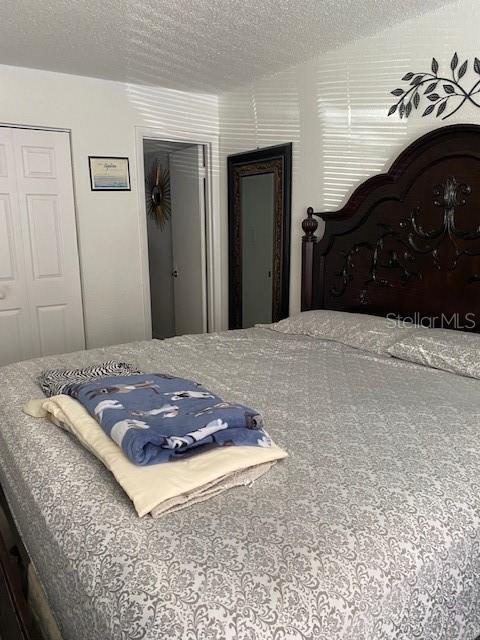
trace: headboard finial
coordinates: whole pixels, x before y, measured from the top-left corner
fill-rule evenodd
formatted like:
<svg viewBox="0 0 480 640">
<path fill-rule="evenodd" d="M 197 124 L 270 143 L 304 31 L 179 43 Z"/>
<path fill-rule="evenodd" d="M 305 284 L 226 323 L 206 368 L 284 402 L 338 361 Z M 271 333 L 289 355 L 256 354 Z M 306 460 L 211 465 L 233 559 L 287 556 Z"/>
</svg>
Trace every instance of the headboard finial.
<svg viewBox="0 0 480 640">
<path fill-rule="evenodd" d="M 315 241 L 315 233 L 317 229 L 318 225 L 318 221 L 313 217 L 314 211 L 312 207 L 308 207 L 307 212 L 307 217 L 302 222 L 302 228 L 305 234 L 303 238 L 304 242 L 311 242 Z"/>
</svg>

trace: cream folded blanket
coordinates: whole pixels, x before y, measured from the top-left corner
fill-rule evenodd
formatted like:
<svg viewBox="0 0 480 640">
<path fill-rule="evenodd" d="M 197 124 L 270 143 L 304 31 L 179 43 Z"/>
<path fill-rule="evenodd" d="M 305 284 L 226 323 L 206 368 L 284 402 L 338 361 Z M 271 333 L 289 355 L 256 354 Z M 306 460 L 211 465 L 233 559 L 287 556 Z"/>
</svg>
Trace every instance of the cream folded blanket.
<svg viewBox="0 0 480 640">
<path fill-rule="evenodd" d="M 58 395 L 45 399 L 31 400 L 24 408 L 24 412 L 33 417 L 49 417 L 54 423 L 70 432 L 111 471 L 117 481 L 131 499 L 140 518 L 149 513 L 154 517 L 201 502 L 232 487 L 249 484 L 265 473 L 277 460 L 287 457 L 287 453 L 274 444 L 270 447 L 237 446 L 233 447 L 221 447 L 184 459 L 157 465 L 139 466 L 129 461 L 121 449 L 102 429 L 79 402 L 66 395 Z"/>
</svg>

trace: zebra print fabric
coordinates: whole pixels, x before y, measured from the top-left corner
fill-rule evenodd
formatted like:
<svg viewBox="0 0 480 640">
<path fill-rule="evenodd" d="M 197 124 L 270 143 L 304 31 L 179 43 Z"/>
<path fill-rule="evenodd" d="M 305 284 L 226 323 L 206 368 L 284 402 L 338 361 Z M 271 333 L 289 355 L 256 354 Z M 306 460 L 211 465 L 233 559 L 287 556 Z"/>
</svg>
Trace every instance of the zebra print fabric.
<svg viewBox="0 0 480 640">
<path fill-rule="evenodd" d="M 38 376 L 37 381 L 46 397 L 62 394 L 66 386 L 75 383 L 86 383 L 103 377 L 114 376 L 132 375 L 142 373 L 136 367 L 128 363 L 109 360 L 97 365 L 92 365 L 87 367 L 74 369 L 53 369 L 45 370 Z"/>
</svg>

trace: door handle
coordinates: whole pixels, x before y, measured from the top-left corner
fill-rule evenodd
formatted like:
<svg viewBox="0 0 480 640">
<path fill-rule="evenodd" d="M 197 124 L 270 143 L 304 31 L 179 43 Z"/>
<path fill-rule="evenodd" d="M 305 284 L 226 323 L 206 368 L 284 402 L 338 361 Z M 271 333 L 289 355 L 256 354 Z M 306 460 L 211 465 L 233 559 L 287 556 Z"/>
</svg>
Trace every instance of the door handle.
<svg viewBox="0 0 480 640">
<path fill-rule="evenodd" d="M 171 275 L 175 278 L 177 278 L 179 274 L 178 275 L 178 271 L 179 270 L 175 269 L 173 270 Z"/>
<path fill-rule="evenodd" d="M 7 295 L 6 289 L 1 289 L 0 292 L 0 300 L 2 300 L 6 299 Z"/>
</svg>

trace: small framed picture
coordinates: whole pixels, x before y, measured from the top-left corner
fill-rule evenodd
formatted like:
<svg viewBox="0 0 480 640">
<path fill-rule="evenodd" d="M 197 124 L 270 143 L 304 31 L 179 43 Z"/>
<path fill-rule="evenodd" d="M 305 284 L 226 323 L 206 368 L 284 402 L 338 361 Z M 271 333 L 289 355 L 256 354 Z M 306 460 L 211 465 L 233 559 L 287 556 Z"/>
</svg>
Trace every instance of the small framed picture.
<svg viewBox="0 0 480 640">
<path fill-rule="evenodd" d="M 89 156 L 89 162 L 91 190 L 108 191 L 131 191 L 130 183 L 129 162 L 128 157 L 111 157 Z"/>
</svg>

